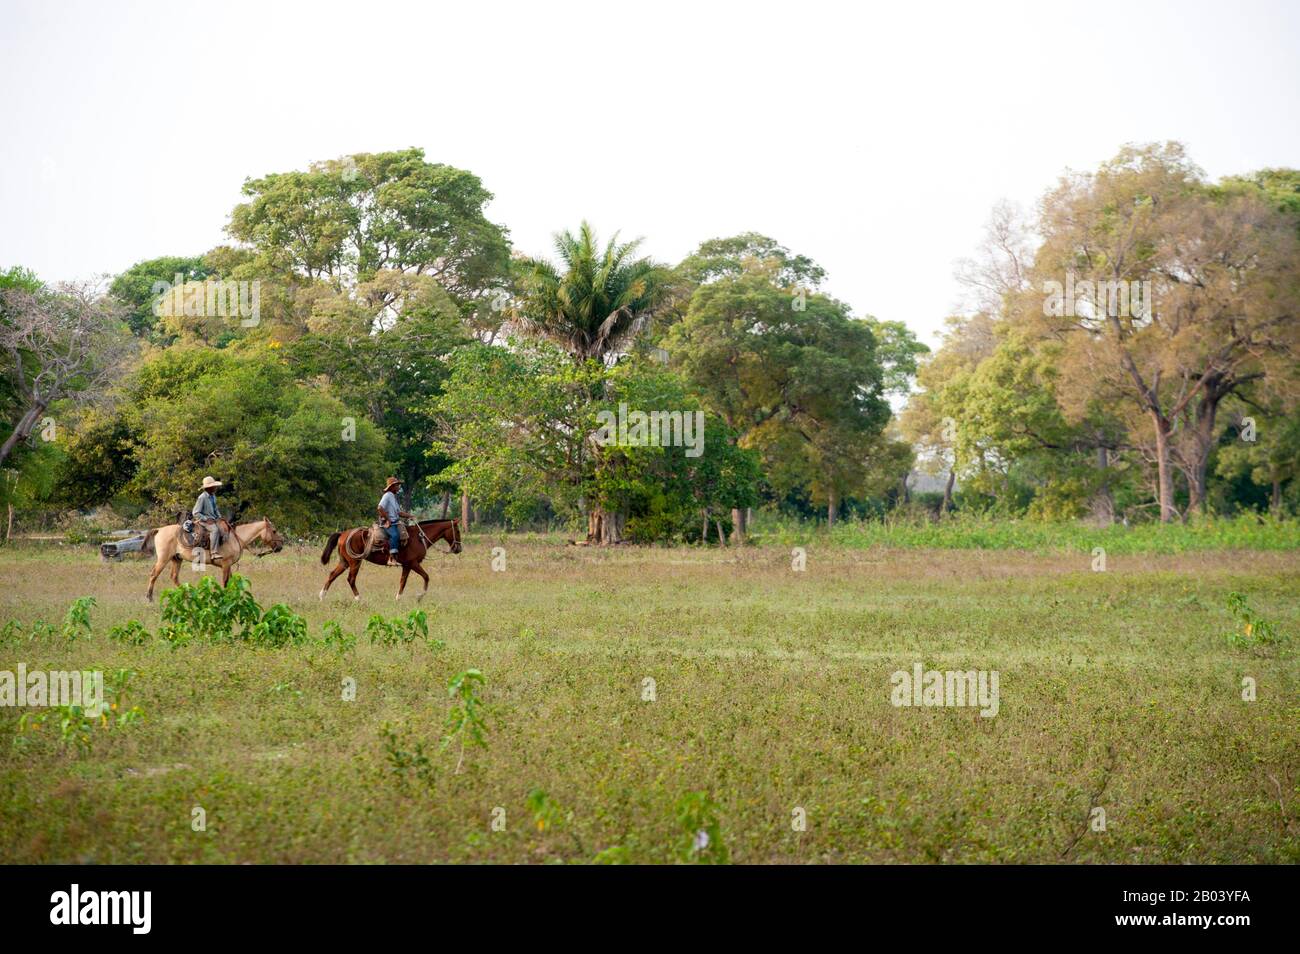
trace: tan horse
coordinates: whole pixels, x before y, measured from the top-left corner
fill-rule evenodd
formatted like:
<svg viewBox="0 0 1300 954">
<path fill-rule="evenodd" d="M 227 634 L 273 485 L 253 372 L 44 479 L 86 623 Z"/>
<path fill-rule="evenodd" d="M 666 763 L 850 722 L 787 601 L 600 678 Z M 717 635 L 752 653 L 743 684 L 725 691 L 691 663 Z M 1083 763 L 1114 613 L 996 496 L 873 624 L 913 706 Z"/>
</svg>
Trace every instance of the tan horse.
<svg viewBox="0 0 1300 954">
<path fill-rule="evenodd" d="M 270 547 L 269 552 L 280 552 L 285 541 L 268 518 L 235 525 L 232 532 L 227 532 L 218 551 L 214 553 L 203 552 L 203 562 L 221 567 L 222 572 L 221 584 L 225 586 L 234 567 L 251 543 L 258 541 Z M 165 567 L 170 564 L 173 585 L 179 585 L 179 569 L 182 561 L 195 561 L 195 550 L 182 544 L 180 525 L 175 524 L 148 531 L 144 541 L 144 548 L 152 546 L 156 556 L 156 562 L 151 574 L 146 599 L 152 601 L 155 583 Z"/>
</svg>

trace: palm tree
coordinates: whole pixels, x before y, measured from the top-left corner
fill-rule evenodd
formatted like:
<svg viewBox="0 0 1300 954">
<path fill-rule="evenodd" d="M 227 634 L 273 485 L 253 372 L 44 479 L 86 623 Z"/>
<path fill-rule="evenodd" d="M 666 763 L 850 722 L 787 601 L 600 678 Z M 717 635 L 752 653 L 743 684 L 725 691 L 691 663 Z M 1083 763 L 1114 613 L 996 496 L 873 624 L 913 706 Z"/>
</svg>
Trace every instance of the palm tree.
<svg viewBox="0 0 1300 954">
<path fill-rule="evenodd" d="M 567 230 L 555 235 L 555 247 L 563 268 L 563 273 L 546 260 L 527 259 L 523 260 L 519 313 L 520 323 L 527 331 L 558 344 L 577 362 L 596 360 L 606 362 L 621 351 L 642 328 L 658 300 L 663 284 L 663 271 L 647 258 L 633 259 L 640 240 L 619 244 L 616 235 L 601 249 L 591 225 L 584 221 L 575 235 Z"/>
<path fill-rule="evenodd" d="M 648 320 L 664 286 L 664 272 L 647 258 L 633 258 L 640 241 L 619 244 L 616 234 L 602 249 L 591 226 L 584 220 L 576 235 L 566 230 L 555 235 L 555 246 L 563 271 L 544 260 L 527 259 L 520 263 L 522 273 L 517 313 L 520 326 L 529 333 L 557 344 L 578 364 L 593 360 L 608 364 L 623 352 Z M 588 505 L 588 544 L 608 544 L 621 542 L 626 513 L 607 511 L 598 501 Z M 598 463 L 603 448 L 592 444 L 593 463 Z"/>
</svg>

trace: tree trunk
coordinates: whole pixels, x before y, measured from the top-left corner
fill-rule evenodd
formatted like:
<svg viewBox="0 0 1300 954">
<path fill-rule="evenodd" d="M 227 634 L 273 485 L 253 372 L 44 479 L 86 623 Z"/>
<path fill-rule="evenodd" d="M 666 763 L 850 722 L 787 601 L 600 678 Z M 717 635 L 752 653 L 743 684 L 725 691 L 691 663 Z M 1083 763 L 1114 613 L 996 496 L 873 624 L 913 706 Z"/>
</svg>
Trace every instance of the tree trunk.
<svg viewBox="0 0 1300 954">
<path fill-rule="evenodd" d="M 587 543 L 595 545 L 610 545 L 622 543 L 626 515 L 620 512 L 607 511 L 599 507 L 593 507 L 588 516 L 588 528 Z"/>
<path fill-rule="evenodd" d="M 4 462 L 19 442 L 24 441 L 28 438 L 39 416 L 45 412 L 46 406 L 42 403 L 36 403 L 23 416 L 8 438 L 0 448 L 0 465 Z"/>
<path fill-rule="evenodd" d="M 470 529 L 471 509 L 469 496 L 467 491 L 463 491 L 461 501 L 461 528 L 462 532 L 466 532 Z"/>
<path fill-rule="evenodd" d="M 733 524 L 731 536 L 731 543 L 734 545 L 745 545 L 746 539 L 748 529 L 747 510 L 740 508 L 732 508 L 731 512 Z"/>
<path fill-rule="evenodd" d="M 838 513 L 838 495 L 836 491 L 832 489 L 828 493 L 827 511 L 828 521 L 827 525 L 829 530 L 835 525 Z"/>
<path fill-rule="evenodd" d="M 902 478 L 902 488 L 901 500 L 904 505 L 910 504 L 910 489 L 908 481 L 910 476 L 910 472 Z"/>
<path fill-rule="evenodd" d="M 1108 450 L 1104 447 L 1098 447 L 1097 452 L 1097 467 L 1101 474 L 1099 486 L 1091 504 L 1093 519 L 1099 526 L 1111 526 L 1114 522 L 1114 498 L 1111 490 L 1108 473 L 1109 461 Z"/>
<path fill-rule="evenodd" d="M 724 535 L 723 527 L 720 519 L 715 518 L 715 525 L 720 546 L 726 548 L 726 541 Z"/>
<path fill-rule="evenodd" d="M 702 511 L 702 524 L 701 539 L 702 545 L 707 546 L 709 533 L 710 515 L 708 509 L 704 508 Z"/>
<path fill-rule="evenodd" d="M 444 491 L 442 495 L 441 504 L 441 515 L 440 519 L 446 519 L 448 514 L 450 501 L 450 491 Z"/>
<path fill-rule="evenodd" d="M 15 511 L 12 502 L 9 502 L 7 506 L 7 524 L 5 540 L 6 544 L 10 542 L 13 528 Z M 1279 491 L 1280 485 L 1275 482 L 1275 493 Z"/>
<path fill-rule="evenodd" d="M 1192 442 L 1192 457 L 1188 474 L 1189 496 L 1189 510 L 1199 510 L 1204 516 L 1208 511 L 1208 463 L 1214 444 L 1214 433 L 1218 407 L 1222 397 L 1217 390 L 1211 390 L 1197 403 Z"/>
<path fill-rule="evenodd" d="M 1162 415 L 1152 410 L 1151 415 L 1156 438 L 1157 478 L 1158 498 L 1161 523 L 1170 523 L 1179 516 L 1174 503 L 1174 480 L 1170 446 L 1170 426 Z"/>
<path fill-rule="evenodd" d="M 949 471 L 940 508 L 940 517 L 953 509 L 953 491 L 955 483 L 955 468 Z"/>
<path fill-rule="evenodd" d="M 1272 491 L 1270 503 L 1270 512 L 1276 517 L 1281 517 L 1282 513 L 1282 482 L 1274 469 L 1272 480 Z"/>
</svg>

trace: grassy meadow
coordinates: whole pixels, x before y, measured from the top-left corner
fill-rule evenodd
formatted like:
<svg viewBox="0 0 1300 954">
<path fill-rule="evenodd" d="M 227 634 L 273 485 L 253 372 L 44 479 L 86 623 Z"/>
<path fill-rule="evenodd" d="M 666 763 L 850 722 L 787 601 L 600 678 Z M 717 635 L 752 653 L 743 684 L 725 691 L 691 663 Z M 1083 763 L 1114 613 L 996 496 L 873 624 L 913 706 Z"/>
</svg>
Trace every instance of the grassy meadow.
<svg viewBox="0 0 1300 954">
<path fill-rule="evenodd" d="M 429 597 L 394 602 L 398 571 L 365 566 L 355 604 L 341 578 L 321 603 L 319 548 L 300 548 L 240 565 L 262 607 L 282 602 L 308 620 L 309 643 L 281 648 L 198 641 L 174 648 L 159 640 L 159 607 L 143 602 L 149 565 L 139 558 L 101 564 L 93 548 L 17 545 L 0 550 L 0 625 L 14 621 L 0 645 L 0 670 L 134 669 L 126 702 L 144 711 L 139 723 L 91 730 L 87 746 L 62 745 L 56 722 L 17 732 L 22 709 L 0 709 L 0 860 L 7 862 L 191 863 L 660 862 L 728 859 L 735 863 L 913 862 L 1300 863 L 1300 666 L 1300 558 L 1294 535 L 1275 546 L 1108 546 L 1105 572 L 1094 572 L 1089 539 L 1015 549 L 935 548 L 943 539 L 864 540 L 849 528 L 800 540 L 771 531 L 763 544 L 739 549 L 569 547 L 557 538 L 468 534 L 463 555 L 431 554 Z M 972 709 L 892 706 L 890 674 L 919 662 L 927 669 L 998 670 L 1001 707 L 992 719 Z M 447 682 L 470 667 L 482 671 L 485 745 L 441 745 L 453 705 Z M 427 612 L 428 638 L 390 646 L 366 640 L 369 617 L 401 618 L 418 606 Z M 1242 625 L 1225 606 L 1235 591 L 1281 640 L 1229 642 Z M 71 641 L 58 631 L 72 600 L 92 595 L 89 634 Z M 135 618 L 156 638 L 140 646 L 110 641 L 107 630 Z M 328 620 L 359 638 L 352 649 L 319 642 Z M 792 569 L 791 545 L 806 550 L 806 569 Z M 1256 681 L 1257 700 L 1243 701 L 1243 677 Z M 493 547 L 504 547 L 504 570 L 492 570 Z M 355 680 L 355 700 L 344 701 L 344 680 Z M 1094 830 L 1097 806 L 1105 810 L 1105 831 Z"/>
</svg>

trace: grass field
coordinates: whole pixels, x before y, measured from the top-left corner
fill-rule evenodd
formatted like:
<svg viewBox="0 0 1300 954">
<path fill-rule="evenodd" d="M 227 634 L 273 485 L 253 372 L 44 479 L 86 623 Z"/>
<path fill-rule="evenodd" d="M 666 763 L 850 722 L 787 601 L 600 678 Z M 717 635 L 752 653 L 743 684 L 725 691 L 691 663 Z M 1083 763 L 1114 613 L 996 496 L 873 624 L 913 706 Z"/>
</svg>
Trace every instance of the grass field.
<svg viewBox="0 0 1300 954">
<path fill-rule="evenodd" d="M 133 668 L 130 700 L 146 713 L 139 724 L 93 731 L 89 751 L 63 747 L 54 722 L 14 743 L 20 710 L 0 708 L 0 859 L 9 862 L 664 862 L 712 857 L 721 842 L 733 862 L 1300 862 L 1300 680 L 1295 635 L 1300 629 L 1300 554 L 1293 549 L 1109 556 L 1105 572 L 1093 572 L 1089 553 L 862 548 L 809 541 L 805 572 L 794 572 L 788 544 L 726 550 L 566 547 L 548 539 L 469 535 L 463 555 L 430 557 L 429 641 L 372 646 L 363 635 L 370 614 L 400 617 L 415 607 L 412 593 L 395 604 L 396 571 L 365 567 L 355 605 L 341 579 L 323 604 L 318 550 L 289 551 L 241 566 L 262 606 L 282 601 L 307 618 L 313 640 L 330 619 L 361 638 L 351 651 L 313 644 L 272 650 L 243 644 L 127 645 L 107 640 L 108 627 L 135 618 L 156 634 L 160 610 L 144 603 L 145 562 L 100 563 L 91 549 L 11 547 L 0 552 L 0 619 L 24 626 L 0 646 L 0 669 Z M 999 671 L 1000 709 L 992 719 L 972 709 L 892 706 L 891 672 L 924 668 Z M 453 674 L 481 669 L 488 728 L 485 747 L 441 748 Z M 1225 635 L 1241 627 L 1224 605 L 1235 590 L 1285 637 L 1280 644 L 1233 646 Z M 72 599 L 95 596 L 88 639 L 28 635 L 39 618 L 59 627 Z M 712 829 L 709 849 L 691 854 L 698 829 Z M 492 571 L 492 546 L 505 547 L 505 571 Z M 1243 677 L 1256 680 L 1257 700 L 1243 701 Z M 355 679 L 356 700 L 342 700 L 344 679 Z M 207 830 L 194 831 L 195 808 L 202 808 Z M 1104 808 L 1104 832 L 1089 822 Z"/>
</svg>

